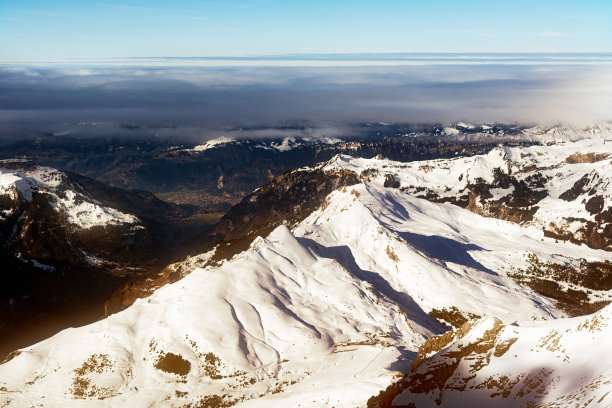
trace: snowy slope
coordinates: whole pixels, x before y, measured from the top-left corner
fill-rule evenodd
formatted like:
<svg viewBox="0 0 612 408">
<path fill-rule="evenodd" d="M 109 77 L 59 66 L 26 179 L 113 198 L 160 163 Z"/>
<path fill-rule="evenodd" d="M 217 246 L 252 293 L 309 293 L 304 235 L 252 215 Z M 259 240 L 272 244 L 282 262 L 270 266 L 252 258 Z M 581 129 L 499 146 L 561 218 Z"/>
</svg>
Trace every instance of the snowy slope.
<svg viewBox="0 0 612 408">
<path fill-rule="evenodd" d="M 0 401 L 7 406 L 42 405 L 51 407 L 86 406 L 183 406 L 187 404 L 282 407 L 293 406 L 319 406 L 352 407 L 364 405 L 369 397 L 391 384 L 399 372 L 405 372 L 425 339 L 447 329 L 427 313 L 453 307 L 465 315 L 497 316 L 507 322 L 552 319 L 565 316 L 552 301 L 505 277 L 505 267 L 526 263 L 525 254 L 534 252 L 553 259 L 558 252 L 595 260 L 605 260 L 608 253 L 543 238 L 539 229 L 484 217 L 452 205 L 432 203 L 389 188 L 374 180 L 331 193 L 326 203 L 292 230 L 280 225 L 271 235 L 253 242 L 251 248 L 219 266 L 202 265 L 182 280 L 164 287 L 124 311 L 88 326 L 64 331 L 51 338 L 15 353 L 0 369 Z M 356 166 L 361 162 L 343 158 L 347 165 Z"/>
<path fill-rule="evenodd" d="M 86 229 L 95 226 L 130 224 L 138 224 L 139 220 L 135 217 L 121 212 L 115 209 L 103 206 L 83 192 L 78 190 L 78 186 L 72 186 L 64 173 L 48 167 L 36 166 L 31 163 L 12 160 L 2 160 L 0 164 L 0 195 L 15 205 L 3 205 L 0 214 L 0 222 L 18 210 L 20 201 L 31 202 L 35 194 L 44 194 L 55 211 L 66 218 L 67 222 L 76 228 Z"/>
<path fill-rule="evenodd" d="M 612 334 L 612 305 L 594 314 L 584 317 L 514 326 L 506 325 L 500 321 L 492 318 L 471 322 L 451 336 L 431 339 L 421 351 L 425 352 L 428 346 L 442 349 L 414 367 L 411 374 L 394 387 L 387 399 L 397 406 L 439 407 L 516 407 L 520 406 L 573 407 L 583 406 L 596 407 L 608 407 L 612 405 L 612 360 L 610 356 L 610 338 Z M 387 406 L 373 401 L 372 406 Z M 442 344 L 434 345 L 434 339 Z"/>
<path fill-rule="evenodd" d="M 334 145 L 343 141 L 337 138 L 323 136 L 301 137 L 294 137 L 290 136 L 279 139 L 274 138 L 268 139 L 254 138 L 238 139 L 231 136 L 222 136 L 217 138 L 209 140 L 203 144 L 197 145 L 192 148 L 186 149 L 177 149 L 184 151 L 194 153 L 198 153 L 215 148 L 221 148 L 229 144 L 252 143 L 255 148 L 267 150 L 276 150 L 280 152 L 286 152 L 301 146 Z"/>
<path fill-rule="evenodd" d="M 66 261 L 72 264 L 79 263 L 94 266 L 117 266 L 111 259 L 107 259 L 112 252 L 130 245 L 141 246 L 150 240 L 148 231 L 141 221 L 135 216 L 104 205 L 93 197 L 67 174 L 52 168 L 40 166 L 28 161 L 12 160 L 2 160 L 0 164 L 0 238 L 4 244 L 2 248 L 7 255 L 43 269 L 54 270 L 53 264 Z M 15 268 L 8 268 L 7 274 L 16 273 Z"/>
<path fill-rule="evenodd" d="M 597 137 L 547 146 L 515 147 L 498 147 L 487 154 L 455 159 L 446 159 L 405 163 L 365 159 L 354 159 L 343 156 L 332 162 L 328 167 L 349 169 L 366 176 L 369 180 L 381 182 L 387 175 L 393 176 L 403 190 L 411 194 L 432 200 L 453 202 L 479 213 L 535 226 L 556 238 L 586 243 L 595 248 L 612 249 L 612 142 L 606 143 L 604 137 Z"/>
<path fill-rule="evenodd" d="M 190 149 L 184 149 L 182 150 L 193 152 L 199 152 L 207 150 L 212 148 L 221 146 L 235 141 L 235 139 L 230 137 L 225 136 L 221 136 L 221 137 L 209 140 L 205 144 L 197 145 Z"/>
</svg>

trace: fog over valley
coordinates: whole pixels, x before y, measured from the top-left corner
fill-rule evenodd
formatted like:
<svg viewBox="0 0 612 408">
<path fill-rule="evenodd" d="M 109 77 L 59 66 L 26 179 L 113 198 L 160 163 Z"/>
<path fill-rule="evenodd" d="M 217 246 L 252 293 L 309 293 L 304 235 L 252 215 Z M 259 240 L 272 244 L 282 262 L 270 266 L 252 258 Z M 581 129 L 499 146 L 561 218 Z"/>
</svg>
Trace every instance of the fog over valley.
<svg viewBox="0 0 612 408">
<path fill-rule="evenodd" d="M 179 137 L 203 141 L 231 132 L 236 137 L 282 137 L 284 132 L 261 130 L 297 124 L 310 129 L 305 136 L 332 136 L 353 135 L 352 123 L 380 122 L 403 123 L 507 123 L 584 126 L 612 119 L 608 107 L 612 105 L 612 65 L 560 65 L 444 64 L 389 66 L 321 66 L 301 67 L 271 66 L 249 67 L 155 66 L 49 65 L 0 67 L 0 135 L 4 140 L 46 134 L 70 134 L 76 136 L 105 135 Z M 258 131 L 235 131 L 246 127 L 260 127 Z"/>
</svg>

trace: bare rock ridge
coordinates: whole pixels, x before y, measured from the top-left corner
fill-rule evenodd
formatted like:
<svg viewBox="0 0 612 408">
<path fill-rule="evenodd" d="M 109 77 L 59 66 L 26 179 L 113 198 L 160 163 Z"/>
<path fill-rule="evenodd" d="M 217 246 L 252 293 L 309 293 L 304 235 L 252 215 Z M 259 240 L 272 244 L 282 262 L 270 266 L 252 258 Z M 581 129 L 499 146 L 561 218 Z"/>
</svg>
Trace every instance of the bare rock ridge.
<svg viewBox="0 0 612 408">
<path fill-rule="evenodd" d="M 593 315 L 566 320 L 555 326 L 554 322 L 542 322 L 526 328 L 503 324 L 499 319 L 472 320 L 454 331 L 431 337 L 419 348 L 418 356 L 407 375 L 368 401 L 368 408 L 413 407 L 470 407 L 493 406 L 497 407 L 536 406 L 580 406 L 580 401 L 587 400 L 595 406 L 610 406 L 609 390 L 601 385 L 612 382 L 612 367 L 609 359 L 591 360 L 587 357 L 605 350 L 612 328 L 612 307 L 608 306 Z M 580 373 L 580 386 L 576 385 L 576 373 Z"/>
<path fill-rule="evenodd" d="M 221 220 L 216 228 L 216 232 L 222 236 L 227 241 L 239 238 L 249 234 L 257 233 L 261 229 L 268 230 L 277 226 L 281 223 L 291 224 L 300 221 L 322 204 L 327 195 L 338 188 L 357 184 L 359 179 L 356 173 L 346 169 L 324 171 L 321 167 L 326 164 L 313 168 L 290 171 L 278 176 L 268 183 L 248 195 L 238 204 L 234 206 Z"/>
</svg>

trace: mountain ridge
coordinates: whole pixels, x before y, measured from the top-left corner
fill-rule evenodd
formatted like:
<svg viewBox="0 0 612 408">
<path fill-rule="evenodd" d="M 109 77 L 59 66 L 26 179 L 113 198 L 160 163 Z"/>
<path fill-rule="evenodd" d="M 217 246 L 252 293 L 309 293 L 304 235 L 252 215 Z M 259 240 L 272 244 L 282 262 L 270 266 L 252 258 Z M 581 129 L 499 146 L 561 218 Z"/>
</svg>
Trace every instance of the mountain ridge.
<svg viewBox="0 0 612 408">
<path fill-rule="evenodd" d="M 609 252 L 547 238 L 538 228 L 483 216 L 448 203 L 436 203 L 402 192 L 402 175 L 392 173 L 409 168 L 381 158 L 369 160 L 340 156 L 322 168 L 350 170 L 361 178 L 357 184 L 336 187 L 311 214 L 291 225 L 279 225 L 264 237 L 254 238 L 245 250 L 212 263 L 215 249 L 170 267 L 188 269 L 181 280 L 164 286 L 120 312 L 91 325 L 65 331 L 38 344 L 20 350 L 0 367 L 0 399 L 9 406 L 19 406 L 24 400 L 44 402 L 48 406 L 77 406 L 83 399 L 95 406 L 110 406 L 127 403 L 174 406 L 214 404 L 244 406 L 361 406 L 409 369 L 426 339 L 449 330 L 446 322 L 434 318 L 452 310 L 468 319 L 477 314 L 490 323 L 494 316 L 506 324 L 516 323 L 519 327 L 545 320 L 552 325 L 569 315 L 556 302 L 515 281 L 510 273 L 530 265 L 529 255 L 535 253 L 539 259 L 554 262 L 571 257 L 592 262 L 608 262 Z M 401 184 L 387 183 L 389 174 Z"/>
<path fill-rule="evenodd" d="M 612 306 L 608 306 L 598 312 L 588 316 L 552 322 L 539 322 L 525 326 L 509 326 L 495 319 L 468 322 L 457 331 L 445 333 L 444 338 L 432 337 L 420 348 L 418 357 L 407 376 L 367 402 L 370 408 L 418 406 L 423 407 L 468 407 L 493 405 L 501 407 L 530 406 L 578 406 L 584 402 L 589 405 L 601 407 L 609 406 L 609 400 L 612 364 L 606 357 L 607 344 L 611 332 Z M 597 361 L 592 360 L 592 355 L 598 355 Z M 520 361 L 515 360 L 517 355 L 521 356 Z M 575 384 L 578 377 L 581 385 Z"/>
<path fill-rule="evenodd" d="M 0 161 L 0 237 L 3 243 L 0 247 L 0 256 L 3 266 L 1 302 L 3 336 L 0 353 L 4 354 L 12 349 L 41 339 L 69 325 L 88 323 L 104 316 L 104 302 L 130 278 L 161 267 L 184 252 L 184 241 L 195 235 L 194 228 L 184 221 L 190 213 L 181 207 L 161 201 L 149 193 L 127 191 L 106 186 L 86 177 L 37 165 L 29 160 Z M 199 235 L 205 239 L 206 226 L 200 226 Z"/>
<path fill-rule="evenodd" d="M 521 370 L 541 372 L 550 358 L 530 359 L 506 374 L 507 360 L 497 369 L 499 359 L 530 356 L 532 344 L 556 328 L 560 332 L 610 312 L 610 251 L 547 236 L 537 217 L 549 221 L 572 214 L 595 217 L 609 206 L 606 196 L 599 211 L 592 214 L 582 201 L 590 192 L 581 190 L 572 201 L 559 197 L 585 175 L 601 167 L 595 196 L 609 188 L 608 160 L 604 138 L 529 147 L 497 147 L 483 155 L 413 163 L 396 162 L 379 156 L 370 160 L 339 155 L 319 165 L 291 170 L 252 192 L 219 223 L 216 232 L 219 240 L 201 253 L 166 267 L 166 279 L 155 282 L 128 306 L 106 318 L 86 326 L 64 330 L 53 337 L 11 353 L 0 367 L 0 402 L 9 407 L 35 403 L 66 408 L 84 403 L 102 407 L 130 404 L 153 406 L 318 406 L 351 407 L 366 405 L 369 398 L 386 389 L 404 391 L 402 376 L 419 375 L 427 389 L 414 398 L 429 404 L 447 400 L 446 382 L 452 390 L 474 379 L 463 375 L 465 365 L 476 364 L 484 377 L 473 380 L 493 388 L 464 388 L 463 400 L 475 404 L 492 401 L 490 392 L 502 402 L 548 403 L 545 391 L 569 407 L 609 391 L 608 380 L 564 383 L 564 394 L 557 391 L 558 382 L 543 381 L 551 376 L 529 376 Z M 548 181 L 535 189 L 548 191 L 539 201 L 533 220 L 514 222 L 431 196 L 420 197 L 419 182 L 448 197 L 461 197 L 477 178 L 496 200 L 513 194 L 522 179 L 540 171 L 546 177 L 550 166 L 564 183 L 549 191 Z M 564 356 L 575 362 L 577 352 L 569 347 L 550 350 L 565 374 Z M 503 375 L 524 381 L 531 392 L 509 394 Z M 592 331 L 573 330 L 568 344 L 589 344 Z M 456 377 L 436 376 L 436 367 L 460 367 Z M 596 314 L 572 320 L 567 317 L 596 310 Z M 595 395 L 581 392 L 592 385 L 598 387 Z M 411 394 L 397 403 L 414 404 Z M 476 361 L 463 352 L 478 350 Z M 605 333 L 595 344 L 605 348 Z M 583 159 L 576 151 L 595 154 Z M 430 374 L 441 382 L 427 383 Z M 531 201 L 517 206 L 532 207 Z"/>
</svg>

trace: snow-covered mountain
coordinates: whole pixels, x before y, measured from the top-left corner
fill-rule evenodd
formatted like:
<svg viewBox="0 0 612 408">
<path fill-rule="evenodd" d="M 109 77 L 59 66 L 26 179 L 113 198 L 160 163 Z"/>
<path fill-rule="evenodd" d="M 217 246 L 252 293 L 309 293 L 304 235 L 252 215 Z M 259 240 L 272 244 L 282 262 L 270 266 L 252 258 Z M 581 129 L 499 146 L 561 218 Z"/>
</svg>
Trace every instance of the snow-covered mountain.
<svg viewBox="0 0 612 408">
<path fill-rule="evenodd" d="M 609 137 L 612 133 L 612 123 L 600 123 L 582 128 L 563 125 L 549 126 L 529 126 L 505 124 L 467 124 L 463 122 L 459 122 L 454 124 L 446 126 L 437 126 L 424 131 L 444 137 L 450 140 L 480 141 L 490 139 L 500 142 L 517 141 L 531 141 L 543 144 L 552 144 L 562 142 L 576 141 L 591 138 Z M 420 135 L 418 131 L 407 134 L 406 136 L 415 136 Z"/>
<path fill-rule="evenodd" d="M 3 227 L 2 242 L 8 243 L 9 250 L 15 253 L 26 262 L 31 258 L 39 258 L 63 259 L 76 258 L 84 262 L 96 264 L 107 262 L 94 254 L 95 249 L 87 250 L 91 246 L 95 248 L 95 243 L 88 235 L 94 231 L 99 235 L 109 235 L 105 238 L 107 247 L 116 247 L 122 241 L 112 242 L 110 229 L 116 230 L 119 240 L 129 240 L 134 242 L 144 238 L 139 237 L 145 229 L 138 218 L 102 204 L 91 196 L 77 183 L 71 180 L 67 174 L 51 168 L 37 166 L 31 162 L 5 160 L 0 163 L 0 221 Z M 41 236 L 49 234 L 54 236 L 65 235 L 62 239 L 49 239 L 45 243 Z M 66 251 L 65 256 L 61 256 L 58 251 Z M 57 248 L 62 245 L 67 248 Z"/>
<path fill-rule="evenodd" d="M 516 278 L 519 271 L 529 271 L 537 263 L 563 265 L 578 274 L 570 260 L 579 261 L 605 275 L 611 252 L 548 237 L 538 225 L 487 217 L 456 205 L 420 199 L 401 187 L 428 182 L 418 176 L 432 174 L 415 166 L 379 159 L 366 160 L 340 156 L 317 167 L 299 169 L 254 192 L 224 218 L 219 231 L 226 233 L 228 238 L 211 251 L 168 267 L 185 278 L 163 287 L 124 310 L 92 325 L 66 330 L 35 345 L 13 352 L 0 367 L 0 403 L 10 407 L 39 404 L 47 407 L 96 406 L 140 406 L 347 407 L 364 406 L 369 399 L 407 373 L 428 338 L 445 333 L 451 326 L 468 328 L 475 340 L 485 330 L 503 328 L 499 347 L 519 361 L 529 349 L 533 336 L 516 342 L 517 349 L 505 338 L 513 334 L 559 327 L 559 333 L 578 324 L 567 319 L 568 309 Z M 480 169 L 469 177 L 485 177 L 513 151 L 503 149 L 465 161 L 465 168 Z M 563 395 L 574 395 L 584 403 L 580 388 L 592 384 L 592 378 L 576 376 L 573 382 L 563 382 Z M 610 290 L 591 290 L 584 303 L 610 302 Z M 586 330 L 571 332 L 573 345 L 588 344 L 593 333 Z M 265 235 L 254 239 L 248 230 L 236 234 L 239 219 Z M 569 143 L 540 149 L 565 149 L 564 159 L 583 147 Z M 438 165 L 460 184 L 459 174 L 452 169 L 454 161 L 444 161 Z M 559 199 L 557 211 L 574 211 L 573 203 Z M 554 351 L 574 360 L 576 353 L 569 347 Z M 542 369 L 536 359 L 523 367 Z M 603 140 L 596 139 L 590 147 L 602 149 Z M 461 326 L 472 318 L 484 318 L 482 322 Z M 607 316 L 606 309 L 594 316 Z"/>
<path fill-rule="evenodd" d="M 265 184 L 278 175 L 289 170 L 330 160 L 336 154 L 370 158 L 380 154 L 389 159 L 404 162 L 485 154 L 500 143 L 520 145 L 543 144 L 597 137 L 612 138 L 612 123 L 603 123 L 585 128 L 532 126 L 496 123 L 484 124 L 459 123 L 431 125 L 397 123 L 358 123 L 350 126 L 324 130 L 309 127 L 299 123 L 280 126 L 231 129 L 198 135 L 167 137 L 158 134 L 154 137 L 138 137 L 118 136 L 83 138 L 76 133 L 60 135 L 40 135 L 34 138 L 20 138 L 2 144 L 0 159 L 26 158 L 38 164 L 83 175 L 114 187 L 149 191 L 173 203 L 195 206 L 204 213 L 224 213 L 254 189 Z M 147 126 L 134 124 L 116 124 L 137 128 Z"/>
<path fill-rule="evenodd" d="M 458 330 L 429 338 L 419 350 L 419 354 L 408 375 L 368 402 L 368 407 L 453 407 L 548 407 L 608 407 L 612 405 L 612 360 L 610 356 L 610 339 L 612 335 L 612 306 L 608 306 L 595 314 L 583 317 L 525 324 L 520 326 L 508 325 L 495 318 L 470 321 Z"/>
<path fill-rule="evenodd" d="M 598 135 L 588 139 L 543 146 L 513 147 L 498 146 L 487 154 L 461 158 L 402 163 L 383 160 L 359 159 L 339 157 L 328 164 L 327 169 L 339 169 L 356 172 L 364 179 L 395 187 L 408 194 L 435 202 L 452 203 L 481 215 L 503 219 L 537 229 L 542 238 L 584 244 L 597 249 L 612 251 L 612 149 L 606 139 Z M 573 257 L 562 251 L 553 258 L 542 257 L 534 253 L 527 255 L 529 266 L 518 267 L 509 274 L 517 280 L 548 296 L 558 300 L 566 312 L 577 314 L 598 310 L 608 298 L 607 292 L 612 288 L 612 267 L 608 264 L 585 262 L 582 256 Z"/>
<path fill-rule="evenodd" d="M 450 160 L 446 159 L 404 163 L 375 162 L 367 159 L 353 160 L 347 165 L 342 158 L 333 163 L 336 167 L 381 173 L 392 175 L 405 192 L 436 202 L 451 202 L 486 216 L 491 216 L 538 227 L 550 237 L 586 244 L 591 247 L 612 250 L 612 141 L 607 144 L 603 138 L 591 138 L 573 142 L 565 142 L 553 145 L 522 147 L 498 147 L 486 154 Z"/>
<path fill-rule="evenodd" d="M 357 147 L 363 142 L 380 139 L 383 134 L 388 138 L 406 138 L 410 139 L 423 138 L 437 138 L 446 142 L 466 141 L 484 143 L 488 141 L 499 142 L 519 141 L 524 142 L 535 142 L 543 144 L 550 144 L 588 139 L 595 137 L 609 137 L 612 133 L 612 123 L 601 123 L 583 128 L 564 126 L 528 126 L 496 123 L 492 124 L 468 124 L 461 121 L 453 124 L 443 125 L 421 125 L 379 124 L 373 127 L 377 132 L 360 140 L 353 137 L 340 136 L 332 137 L 314 134 L 306 136 L 302 135 L 287 136 L 282 138 L 266 136 L 266 130 L 259 130 L 253 134 L 260 135 L 255 137 L 243 136 L 241 131 L 237 132 L 229 132 L 234 136 L 223 136 L 209 140 L 202 144 L 187 148 L 170 148 L 173 152 L 183 151 L 195 154 L 211 149 L 222 149 L 228 145 L 251 144 L 254 148 L 268 150 L 275 150 L 283 152 L 302 147 L 308 147 L 317 146 L 323 149 L 328 145 L 342 147 L 353 144 Z M 275 135 L 279 133 L 277 129 L 268 129 L 270 134 Z M 373 124 L 363 124 L 367 128 L 371 128 Z M 302 131 L 305 135 L 311 132 Z M 292 133 L 287 128 L 286 132 Z"/>
<path fill-rule="evenodd" d="M 104 316 L 104 302 L 128 280 L 152 268 L 162 267 L 170 261 L 174 242 L 181 238 L 178 228 L 181 219 L 187 213 L 182 208 L 156 199 L 152 194 L 140 191 L 128 191 L 106 186 L 89 178 L 20 160 L 0 160 L 0 263 L 1 267 L 0 304 L 0 354 L 4 354 L 14 348 L 31 344 L 71 325 L 88 323 Z"/>
</svg>

